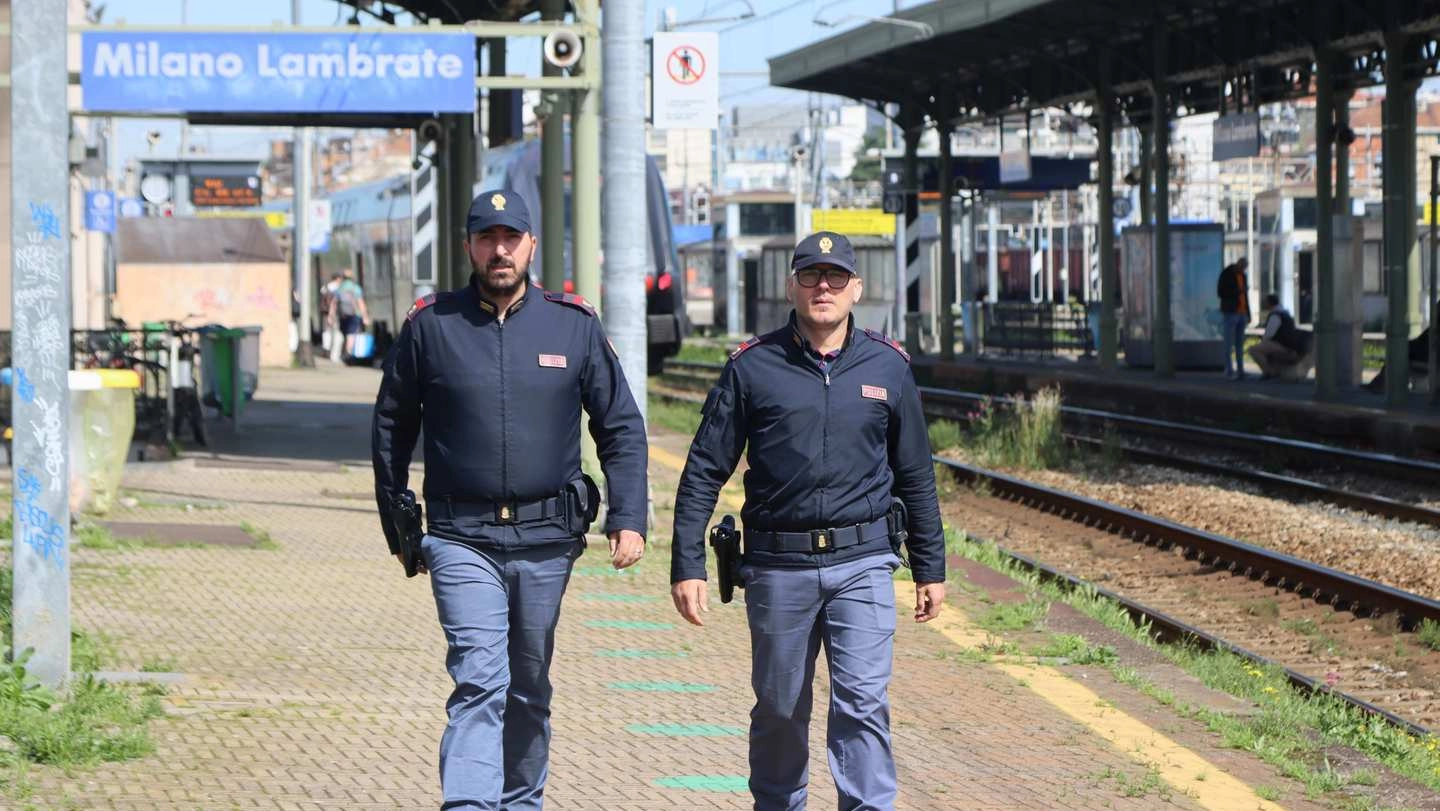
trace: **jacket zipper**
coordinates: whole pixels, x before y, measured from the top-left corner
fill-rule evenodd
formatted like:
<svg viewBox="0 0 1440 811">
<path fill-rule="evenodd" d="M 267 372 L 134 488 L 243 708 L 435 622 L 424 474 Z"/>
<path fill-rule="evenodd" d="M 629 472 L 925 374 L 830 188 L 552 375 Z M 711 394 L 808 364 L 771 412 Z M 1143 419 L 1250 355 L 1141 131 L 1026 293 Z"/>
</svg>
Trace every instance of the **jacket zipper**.
<svg viewBox="0 0 1440 811">
<path fill-rule="evenodd" d="M 830 367 L 833 362 L 828 362 L 823 374 L 824 380 L 824 418 L 822 422 L 822 460 L 820 468 L 820 473 L 822 477 L 827 475 L 828 467 L 828 440 L 830 420 Z M 827 514 L 826 509 L 826 492 L 828 488 L 828 483 L 822 485 L 820 495 L 820 513 L 822 517 Z"/>
<path fill-rule="evenodd" d="M 502 487 L 500 495 L 501 499 L 508 500 L 509 491 L 508 484 L 508 424 L 507 389 L 505 377 L 506 362 L 504 348 L 504 328 L 505 320 L 498 320 L 498 332 L 501 404 L 501 439 L 502 461 Z"/>
</svg>

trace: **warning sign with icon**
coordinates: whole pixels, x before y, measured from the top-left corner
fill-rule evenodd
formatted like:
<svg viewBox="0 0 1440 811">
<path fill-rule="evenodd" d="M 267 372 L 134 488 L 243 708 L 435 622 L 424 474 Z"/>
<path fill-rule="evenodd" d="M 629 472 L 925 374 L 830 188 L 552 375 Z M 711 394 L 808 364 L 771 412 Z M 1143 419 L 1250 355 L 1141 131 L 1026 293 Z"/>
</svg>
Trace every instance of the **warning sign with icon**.
<svg viewBox="0 0 1440 811">
<path fill-rule="evenodd" d="M 653 123 L 656 128 L 665 129 L 679 128 L 714 129 L 718 124 L 718 34 L 711 32 L 656 32 L 653 43 L 652 78 Z"/>
</svg>

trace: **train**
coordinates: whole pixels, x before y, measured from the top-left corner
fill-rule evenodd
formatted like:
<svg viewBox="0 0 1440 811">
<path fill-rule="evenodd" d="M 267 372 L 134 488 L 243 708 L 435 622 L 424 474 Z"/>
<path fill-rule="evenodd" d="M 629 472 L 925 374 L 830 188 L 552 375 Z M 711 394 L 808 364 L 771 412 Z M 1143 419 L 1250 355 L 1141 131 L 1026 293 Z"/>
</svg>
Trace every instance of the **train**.
<svg viewBox="0 0 1440 811">
<path fill-rule="evenodd" d="M 311 271 L 312 300 L 319 301 L 319 290 L 336 273 L 351 270 L 362 288 L 375 339 L 376 357 L 383 356 L 395 339 L 413 300 L 426 289 L 415 283 L 412 268 L 412 235 L 409 174 L 405 174 L 350 187 L 322 197 L 331 203 L 331 231 L 326 247 L 312 256 Z M 685 283 L 672 239 L 667 192 L 656 162 L 647 156 L 647 212 L 646 257 L 647 365 L 652 374 L 658 374 L 664 359 L 677 353 L 690 329 L 685 310 Z M 539 215 L 540 143 L 532 139 L 487 150 L 478 189 L 507 188 L 521 195 Z M 566 291 L 573 291 L 569 241 L 566 237 Z M 539 281 L 539 256 L 538 252 L 531 276 Z M 538 241 L 542 237 L 538 215 L 533 227 Z M 320 317 L 317 313 L 311 330 L 319 331 Z M 567 222 L 570 201 L 568 185 L 566 194 Z"/>
</svg>

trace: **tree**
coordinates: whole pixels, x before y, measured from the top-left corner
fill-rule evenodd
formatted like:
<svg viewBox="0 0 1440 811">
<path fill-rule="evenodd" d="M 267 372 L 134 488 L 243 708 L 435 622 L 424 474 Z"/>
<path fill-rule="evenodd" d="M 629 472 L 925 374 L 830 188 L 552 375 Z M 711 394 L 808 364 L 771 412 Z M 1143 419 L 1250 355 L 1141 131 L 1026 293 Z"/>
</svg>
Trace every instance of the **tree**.
<svg viewBox="0 0 1440 811">
<path fill-rule="evenodd" d="M 863 184 L 877 182 L 881 179 L 882 171 L 882 159 L 879 154 L 871 155 L 871 150 L 877 150 L 882 146 L 883 142 L 880 131 L 876 130 L 871 130 L 864 135 L 861 143 L 856 152 L 856 162 L 849 179 L 853 182 Z"/>
</svg>

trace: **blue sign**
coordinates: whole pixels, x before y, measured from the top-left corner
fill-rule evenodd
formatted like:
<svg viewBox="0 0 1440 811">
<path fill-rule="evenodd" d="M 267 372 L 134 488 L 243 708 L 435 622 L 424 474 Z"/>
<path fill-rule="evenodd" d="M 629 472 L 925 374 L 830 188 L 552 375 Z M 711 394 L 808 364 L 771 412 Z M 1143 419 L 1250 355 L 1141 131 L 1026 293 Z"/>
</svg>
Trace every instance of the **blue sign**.
<svg viewBox="0 0 1440 811">
<path fill-rule="evenodd" d="M 81 84 L 84 110 L 111 112 L 436 113 L 473 111 L 476 104 L 475 38 L 469 34 L 377 33 L 363 31 L 329 34 L 278 32 L 202 33 L 125 31 L 83 32 Z"/>
<path fill-rule="evenodd" d="M 119 197 L 117 201 L 118 212 L 120 217 L 129 218 L 142 217 L 145 213 L 145 207 L 143 201 L 138 198 L 130 197 Z"/>
<path fill-rule="evenodd" d="M 113 193 L 108 191 L 86 191 L 85 196 L 85 230 L 108 233 L 114 233 L 116 225 L 116 199 Z"/>
</svg>

